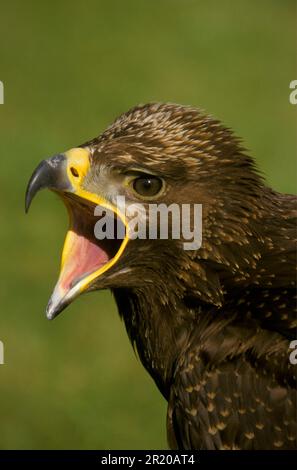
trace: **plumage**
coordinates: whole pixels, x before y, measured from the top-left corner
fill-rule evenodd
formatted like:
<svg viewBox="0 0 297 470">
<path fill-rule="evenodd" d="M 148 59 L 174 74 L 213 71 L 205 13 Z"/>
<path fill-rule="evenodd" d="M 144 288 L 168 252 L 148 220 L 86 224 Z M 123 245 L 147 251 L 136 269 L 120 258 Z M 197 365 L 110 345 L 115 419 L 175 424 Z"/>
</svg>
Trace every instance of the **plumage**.
<svg viewBox="0 0 297 470">
<path fill-rule="evenodd" d="M 168 205 L 188 203 L 203 204 L 202 248 L 194 251 L 183 250 L 182 240 L 142 239 L 130 240 L 116 262 L 84 287 L 85 291 L 106 288 L 111 289 L 131 342 L 143 364 L 168 402 L 167 430 L 170 448 L 184 449 L 296 449 L 296 367 L 289 362 L 290 343 L 296 336 L 296 197 L 282 194 L 267 187 L 252 158 L 247 155 L 239 139 L 218 121 L 194 108 L 170 104 L 153 103 L 136 107 L 119 117 L 103 134 L 79 147 L 89 152 L 89 167 L 79 184 L 79 190 L 98 195 L 114 205 L 116 195 L 123 194 L 132 202 L 138 202 L 137 197 L 122 186 L 123 175 L 135 169 L 165 179 L 167 189 L 157 201 Z M 75 192 L 75 197 L 59 187 L 59 193 L 75 215 L 76 231 L 90 240 L 91 236 L 86 227 L 90 222 L 90 203 Z M 50 307 L 58 313 L 73 299 L 67 294 L 64 301 Z M 31 179 L 27 195 L 28 205 L 34 183 Z M 52 181 L 43 185 L 56 190 Z"/>
</svg>

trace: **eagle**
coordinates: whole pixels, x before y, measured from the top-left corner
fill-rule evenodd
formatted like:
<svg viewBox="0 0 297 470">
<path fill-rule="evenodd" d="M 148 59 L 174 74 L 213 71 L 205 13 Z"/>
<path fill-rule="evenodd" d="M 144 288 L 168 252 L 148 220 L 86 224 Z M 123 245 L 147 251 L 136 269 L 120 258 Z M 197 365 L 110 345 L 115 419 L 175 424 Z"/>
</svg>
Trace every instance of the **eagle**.
<svg viewBox="0 0 297 470">
<path fill-rule="evenodd" d="M 69 226 L 62 254 L 60 275 L 46 310 L 47 317 L 52 320 L 80 294 L 99 289 L 110 289 L 113 295 L 130 340 L 143 365 L 168 403 L 167 420 L 168 445 L 172 449 L 238 450 L 269 449 L 296 449 L 296 367 L 291 359 L 292 343 L 296 338 L 296 196 L 279 193 L 269 187 L 239 138 L 218 120 L 195 107 L 166 103 L 151 103 L 137 106 L 120 116 L 99 137 L 42 161 L 31 176 L 26 193 L 26 212 L 36 192 L 47 187 L 62 198 L 69 215 Z M 149 223 L 145 210 L 153 204 L 173 205 L 201 205 L 202 239 L 200 245 L 194 249 L 185 249 L 183 237 L 129 237 L 129 225 L 132 215 L 124 212 L 117 202 L 119 197 L 124 198 L 127 206 L 140 205 L 145 211 L 142 221 Z M 103 216 L 116 225 L 124 235 L 111 237 L 96 236 L 94 227 Z"/>
</svg>

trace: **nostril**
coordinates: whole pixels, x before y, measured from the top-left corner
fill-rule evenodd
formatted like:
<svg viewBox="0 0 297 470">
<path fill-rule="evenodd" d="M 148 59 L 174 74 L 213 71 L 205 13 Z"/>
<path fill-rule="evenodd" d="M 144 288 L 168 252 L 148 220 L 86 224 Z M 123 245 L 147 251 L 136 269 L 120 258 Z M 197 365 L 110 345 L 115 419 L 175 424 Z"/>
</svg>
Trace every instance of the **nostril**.
<svg viewBox="0 0 297 470">
<path fill-rule="evenodd" d="M 77 172 L 76 168 L 72 167 L 70 169 L 71 172 L 74 177 L 78 177 L 79 175 L 78 170 Z"/>
</svg>

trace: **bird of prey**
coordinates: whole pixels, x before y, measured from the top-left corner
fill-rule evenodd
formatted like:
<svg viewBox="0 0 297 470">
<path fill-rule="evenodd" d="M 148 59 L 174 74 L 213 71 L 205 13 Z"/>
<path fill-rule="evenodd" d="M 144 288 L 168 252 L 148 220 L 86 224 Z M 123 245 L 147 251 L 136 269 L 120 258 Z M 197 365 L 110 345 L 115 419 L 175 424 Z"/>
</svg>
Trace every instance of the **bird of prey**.
<svg viewBox="0 0 297 470">
<path fill-rule="evenodd" d="M 296 244 L 296 199 L 293 195 L 281 194 L 268 187 L 238 138 L 218 121 L 196 108 L 172 104 L 151 103 L 137 106 L 122 115 L 98 137 L 70 150 L 42 161 L 33 174 L 27 188 L 26 203 L 27 210 L 36 192 L 46 187 L 58 194 L 66 205 L 70 218 L 70 224 L 63 250 L 60 276 L 47 308 L 47 315 L 50 320 L 57 315 L 81 293 L 99 289 L 111 289 L 131 342 L 142 363 L 168 402 L 167 431 L 169 446 L 173 449 L 296 449 L 296 367 L 290 359 L 291 343 L 296 337 Z M 130 218 L 115 204 L 118 196 L 123 196 L 128 204 L 140 204 L 145 208 L 152 204 L 202 204 L 202 242 L 199 249 L 185 250 L 182 238 L 142 237 L 130 238 L 125 231 Z M 95 236 L 94 227 L 98 220 L 93 209 L 98 206 L 115 216 L 116 221 L 124 226 L 125 236 L 102 240 Z"/>
</svg>

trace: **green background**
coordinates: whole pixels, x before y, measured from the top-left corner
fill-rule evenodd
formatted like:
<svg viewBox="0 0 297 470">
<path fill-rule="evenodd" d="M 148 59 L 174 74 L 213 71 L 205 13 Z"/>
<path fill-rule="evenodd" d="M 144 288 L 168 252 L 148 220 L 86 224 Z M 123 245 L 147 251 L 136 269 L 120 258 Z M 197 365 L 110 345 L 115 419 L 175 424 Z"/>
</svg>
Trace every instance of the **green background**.
<svg viewBox="0 0 297 470">
<path fill-rule="evenodd" d="M 166 448 L 165 418 L 167 406 L 152 381 L 135 357 L 109 292 L 99 292 L 80 298 L 52 323 L 45 319 L 44 310 L 58 273 L 59 255 L 67 224 L 63 206 L 50 192 L 43 192 L 34 203 L 28 217 L 24 215 L 23 202 L 26 183 L 33 169 L 42 158 L 77 145 L 98 134 L 119 114 L 135 104 L 154 100 L 175 102 L 200 106 L 222 120 L 239 134 L 274 188 L 286 192 L 295 192 L 296 150 L 296 108 L 289 103 L 289 82 L 296 78 L 295 1 L 264 0 L 202 1 L 181 0 L 93 1 L 12 1 L 0 2 L 0 78 L 5 88 L 5 104 L 0 106 L 0 185 L 1 229 L 0 338 L 5 346 L 5 365 L 0 365 L 0 449 L 85 448 Z"/>
</svg>

